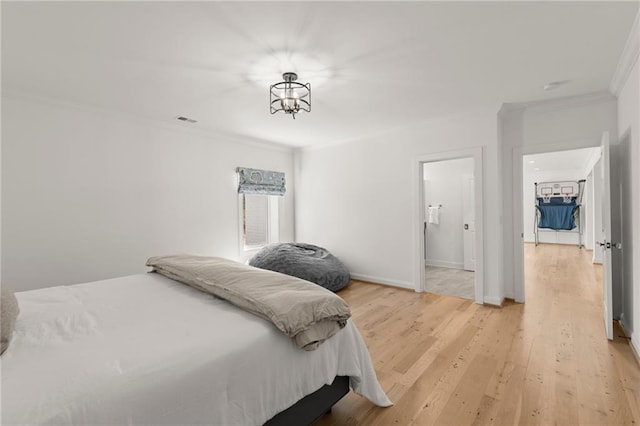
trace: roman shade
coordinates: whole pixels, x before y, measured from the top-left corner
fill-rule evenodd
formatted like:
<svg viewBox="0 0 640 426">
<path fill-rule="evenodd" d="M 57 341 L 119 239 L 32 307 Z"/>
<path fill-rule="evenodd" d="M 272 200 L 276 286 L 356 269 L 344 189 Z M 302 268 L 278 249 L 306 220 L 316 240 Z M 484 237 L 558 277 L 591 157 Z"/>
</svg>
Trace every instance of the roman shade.
<svg viewBox="0 0 640 426">
<path fill-rule="evenodd" d="M 238 179 L 239 183 L 238 188 L 238 192 L 244 194 L 252 194 L 275 195 L 282 196 L 286 193 L 285 182 L 285 174 L 281 172 L 239 167 L 237 167 Z"/>
</svg>

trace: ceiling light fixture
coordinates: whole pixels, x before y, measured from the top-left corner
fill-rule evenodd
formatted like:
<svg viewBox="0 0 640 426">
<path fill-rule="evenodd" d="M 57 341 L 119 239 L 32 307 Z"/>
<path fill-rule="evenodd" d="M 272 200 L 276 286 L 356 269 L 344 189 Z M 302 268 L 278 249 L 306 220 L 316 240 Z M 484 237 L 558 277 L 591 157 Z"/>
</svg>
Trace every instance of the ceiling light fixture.
<svg viewBox="0 0 640 426">
<path fill-rule="evenodd" d="M 301 111 L 310 112 L 311 107 L 310 102 L 311 92 L 310 83 L 304 84 L 296 82 L 298 77 L 296 73 L 290 72 L 283 73 L 283 81 L 270 86 L 270 113 L 274 114 L 279 111 L 292 115 L 295 120 L 295 114 Z"/>
</svg>

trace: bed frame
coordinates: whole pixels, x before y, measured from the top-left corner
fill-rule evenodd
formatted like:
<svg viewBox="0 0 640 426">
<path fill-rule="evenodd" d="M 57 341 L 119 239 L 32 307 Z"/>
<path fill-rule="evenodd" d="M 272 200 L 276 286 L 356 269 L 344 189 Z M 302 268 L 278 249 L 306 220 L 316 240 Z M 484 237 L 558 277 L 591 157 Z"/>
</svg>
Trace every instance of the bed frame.
<svg viewBox="0 0 640 426">
<path fill-rule="evenodd" d="M 275 426 L 310 425 L 316 422 L 325 414 L 330 412 L 333 405 L 336 403 L 349 392 L 349 376 L 337 376 L 331 385 L 325 385 L 321 388 L 313 393 L 305 397 L 292 406 L 276 415 L 264 424 L 264 426 Z"/>
</svg>

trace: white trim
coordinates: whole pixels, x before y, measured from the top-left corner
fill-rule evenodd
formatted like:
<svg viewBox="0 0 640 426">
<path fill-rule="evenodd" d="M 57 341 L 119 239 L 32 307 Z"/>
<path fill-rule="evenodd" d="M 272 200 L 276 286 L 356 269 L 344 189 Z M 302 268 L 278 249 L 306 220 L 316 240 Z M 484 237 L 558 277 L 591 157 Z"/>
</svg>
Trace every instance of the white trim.
<svg viewBox="0 0 640 426">
<path fill-rule="evenodd" d="M 614 94 L 618 96 L 626 83 L 632 70 L 640 55 L 640 12 L 638 12 L 628 37 L 622 53 L 618 61 L 617 66 L 609 86 L 609 90 Z"/>
<path fill-rule="evenodd" d="M 520 148 L 523 156 L 535 154 L 548 153 L 581 149 L 596 147 L 600 146 L 598 141 L 594 139 L 592 140 L 584 138 L 586 139 L 582 139 L 560 140 L 553 142 L 539 144 L 513 147 L 516 148 Z"/>
<path fill-rule="evenodd" d="M 488 296 L 484 298 L 484 303 L 496 306 L 501 306 L 503 301 L 503 300 L 497 297 Z"/>
<path fill-rule="evenodd" d="M 629 343 L 635 356 L 636 360 L 640 363 L 640 349 L 636 343 L 637 341 L 637 333 L 631 333 L 630 339 Z"/>
<path fill-rule="evenodd" d="M 428 266 L 440 267 L 454 269 L 463 269 L 464 265 L 463 263 L 453 262 L 438 260 L 427 259 L 425 262 L 425 265 Z"/>
<path fill-rule="evenodd" d="M 523 190 L 523 156 L 522 147 L 518 147 L 513 148 L 512 159 L 512 181 L 514 186 L 512 198 L 513 226 L 512 230 L 514 238 L 513 256 L 513 277 L 510 277 L 513 282 L 512 298 L 519 303 L 525 303 L 524 266 L 524 250 L 523 237 L 524 233 Z"/>
<path fill-rule="evenodd" d="M 479 304 L 484 303 L 484 248 L 485 244 L 484 237 L 484 211 L 483 202 L 484 178 L 483 147 L 476 147 L 467 149 L 416 156 L 412 161 L 411 165 L 413 180 L 413 201 L 412 206 L 413 210 L 414 258 L 414 287 L 417 293 L 426 291 L 425 284 L 425 262 L 423 226 L 425 219 L 424 198 L 424 182 L 422 166 L 424 163 L 472 157 L 474 165 L 476 236 L 476 252 L 475 289 L 475 301 Z"/>
<path fill-rule="evenodd" d="M 600 151 L 595 149 L 591 151 L 590 156 L 582 170 L 583 175 L 586 177 L 593 171 L 593 169 L 599 160 L 601 155 Z"/>
<path fill-rule="evenodd" d="M 396 287 L 413 290 L 415 290 L 414 286 L 412 283 L 394 280 L 378 277 L 361 274 L 355 273 L 350 273 L 351 279 L 356 280 L 360 280 L 368 282 Z"/>
</svg>

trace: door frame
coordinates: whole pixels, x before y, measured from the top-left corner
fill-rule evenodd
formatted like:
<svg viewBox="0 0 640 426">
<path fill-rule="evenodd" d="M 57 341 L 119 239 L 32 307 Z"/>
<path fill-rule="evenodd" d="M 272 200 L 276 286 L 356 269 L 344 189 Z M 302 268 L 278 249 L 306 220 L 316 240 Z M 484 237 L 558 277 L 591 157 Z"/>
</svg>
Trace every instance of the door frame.
<svg viewBox="0 0 640 426">
<path fill-rule="evenodd" d="M 614 317 L 613 306 L 613 251 L 616 247 L 611 247 L 613 239 L 619 239 L 613 235 L 612 228 L 612 189 L 611 161 L 612 153 L 609 132 L 604 132 L 602 136 L 601 147 L 601 153 L 602 165 L 600 178 L 603 185 L 601 196 L 602 198 L 601 206 L 602 210 L 602 229 L 599 237 L 600 243 L 596 241 L 593 245 L 609 243 L 609 246 L 603 246 L 603 318 L 605 330 L 605 334 L 608 340 L 613 340 L 613 321 Z"/>
<path fill-rule="evenodd" d="M 571 141 L 560 142 L 530 146 L 517 146 L 513 148 L 512 155 L 513 202 L 511 207 L 513 214 L 513 251 L 514 255 L 513 260 L 513 292 L 514 300 L 519 303 L 525 303 L 524 258 L 524 244 L 523 237 L 524 227 L 523 218 L 524 214 L 523 209 L 524 196 L 522 188 L 523 182 L 523 156 L 528 155 L 588 148 L 600 147 L 600 140 L 595 141 L 587 140 L 573 140 Z"/>
<path fill-rule="evenodd" d="M 472 175 L 465 175 L 462 176 L 463 180 L 463 206 L 462 223 L 464 223 L 463 228 L 463 269 L 469 271 L 475 271 L 475 256 L 473 258 L 473 264 L 469 265 L 468 261 L 467 250 L 468 246 L 467 243 L 469 232 L 473 232 L 473 236 L 472 241 L 475 242 L 475 177 Z M 470 210 L 471 205 L 474 214 L 473 223 L 473 230 L 470 230 L 467 226 L 468 224 L 466 215 Z M 469 193 L 468 191 L 472 186 L 469 182 L 473 180 L 473 197 L 474 203 L 467 203 Z M 475 252 L 475 247 L 472 248 L 475 255 Z M 472 244 L 469 246 L 476 246 Z"/>
<path fill-rule="evenodd" d="M 423 230 L 425 215 L 424 185 L 423 164 L 427 163 L 466 158 L 472 158 L 474 162 L 474 183 L 476 234 L 475 248 L 476 252 L 476 265 L 474 285 L 475 289 L 475 303 L 484 304 L 484 244 L 483 183 L 484 170 L 483 159 L 483 147 L 473 148 L 416 156 L 412 161 L 414 187 L 413 192 L 413 201 L 414 262 L 415 271 L 414 275 L 415 292 L 425 292 L 425 238 Z"/>
</svg>

